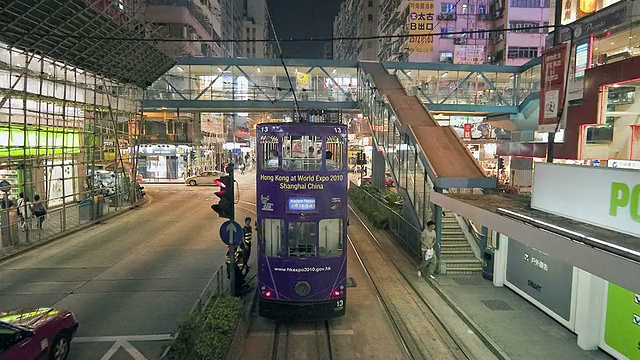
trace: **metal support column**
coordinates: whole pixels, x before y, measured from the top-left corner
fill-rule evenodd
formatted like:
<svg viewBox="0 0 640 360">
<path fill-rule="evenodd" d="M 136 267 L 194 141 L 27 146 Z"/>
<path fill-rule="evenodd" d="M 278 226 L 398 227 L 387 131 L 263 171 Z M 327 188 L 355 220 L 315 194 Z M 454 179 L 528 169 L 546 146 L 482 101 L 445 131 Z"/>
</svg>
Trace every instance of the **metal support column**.
<svg viewBox="0 0 640 360">
<path fill-rule="evenodd" d="M 442 234 L 442 219 L 443 213 L 442 215 L 443 210 L 441 206 L 434 204 L 433 221 L 435 222 L 436 240 L 436 248 L 435 250 L 437 258 L 438 263 L 437 265 L 440 270 L 442 262 L 441 256 Z M 443 189 L 435 187 L 434 191 L 442 193 Z"/>
</svg>

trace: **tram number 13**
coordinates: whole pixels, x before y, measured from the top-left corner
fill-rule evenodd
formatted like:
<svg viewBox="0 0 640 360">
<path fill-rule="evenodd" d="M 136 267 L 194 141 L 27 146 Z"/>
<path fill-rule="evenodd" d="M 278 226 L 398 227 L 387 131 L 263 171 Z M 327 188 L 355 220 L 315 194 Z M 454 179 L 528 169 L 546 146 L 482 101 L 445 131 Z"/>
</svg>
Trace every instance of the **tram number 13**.
<svg viewBox="0 0 640 360">
<path fill-rule="evenodd" d="M 338 308 L 342 308 L 344 305 L 344 301 L 342 298 L 341 300 L 337 300 L 336 303 L 336 307 Z"/>
</svg>

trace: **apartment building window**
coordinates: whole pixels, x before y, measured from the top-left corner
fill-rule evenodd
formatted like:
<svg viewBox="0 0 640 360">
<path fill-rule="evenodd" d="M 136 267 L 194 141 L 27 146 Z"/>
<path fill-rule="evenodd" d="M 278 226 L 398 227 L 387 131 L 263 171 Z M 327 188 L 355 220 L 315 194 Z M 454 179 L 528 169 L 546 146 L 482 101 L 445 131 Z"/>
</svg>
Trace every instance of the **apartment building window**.
<svg viewBox="0 0 640 360">
<path fill-rule="evenodd" d="M 538 51 L 539 51 L 538 47 L 508 47 L 508 55 L 507 53 L 508 58 L 523 58 L 527 59 L 530 58 L 534 58 L 538 56 Z"/>
<path fill-rule="evenodd" d="M 539 27 L 541 23 L 537 22 L 529 22 L 513 21 L 509 23 L 509 27 L 515 31 L 517 33 L 539 33 L 540 31 Z"/>
<path fill-rule="evenodd" d="M 367 48 L 370 49 L 373 47 L 372 41 L 367 41 Z"/>
<path fill-rule="evenodd" d="M 486 5 L 479 5 L 478 8 L 478 14 L 486 14 Z"/>
<path fill-rule="evenodd" d="M 368 20 L 368 22 L 373 22 L 373 15 L 371 14 L 369 14 L 367 18 Z"/>
<path fill-rule="evenodd" d="M 368 7 L 371 8 L 373 7 L 373 2 L 374 1 L 370 0 L 368 2 Z"/>
<path fill-rule="evenodd" d="M 439 57 L 439 62 L 442 63 L 453 63 L 453 52 L 449 52 L 445 51 L 446 52 L 440 52 Z"/>
<path fill-rule="evenodd" d="M 476 39 L 483 39 L 483 40 L 487 38 L 487 32 L 479 32 L 476 37 L 478 38 Z M 485 30 L 483 29 L 477 29 L 480 30 Z"/>
<path fill-rule="evenodd" d="M 550 0 L 510 0 L 510 6 L 512 7 L 529 8 L 537 8 L 544 7 L 548 8 L 550 5 Z"/>
<path fill-rule="evenodd" d="M 450 13 L 455 13 L 455 4 L 451 3 L 442 3 L 441 6 L 441 13 L 445 14 Z"/>
<path fill-rule="evenodd" d="M 452 28 L 441 28 L 441 33 L 440 38 L 452 38 L 455 36 L 452 34 L 455 30 Z"/>
</svg>

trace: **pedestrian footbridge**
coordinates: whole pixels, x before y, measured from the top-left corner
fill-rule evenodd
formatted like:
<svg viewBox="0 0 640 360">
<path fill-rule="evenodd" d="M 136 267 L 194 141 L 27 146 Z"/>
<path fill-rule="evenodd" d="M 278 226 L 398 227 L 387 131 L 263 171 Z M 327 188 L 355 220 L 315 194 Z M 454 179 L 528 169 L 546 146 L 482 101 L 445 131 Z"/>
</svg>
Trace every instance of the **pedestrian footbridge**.
<svg viewBox="0 0 640 360">
<path fill-rule="evenodd" d="M 143 105 L 145 109 L 211 112 L 291 111 L 296 103 L 301 111 L 316 109 L 348 111 L 362 111 L 372 125 L 374 144 L 377 151 L 373 152 L 373 182 L 382 185 L 384 181 L 384 164 L 392 172 L 399 190 L 410 205 L 404 215 L 419 229 L 432 218 L 440 225 L 441 211 L 433 211 L 428 196 L 433 191 L 441 192 L 455 189 L 490 189 L 496 187 L 496 179 L 487 175 L 452 128 L 439 125 L 432 113 L 472 115 L 487 115 L 488 122 L 511 131 L 535 129 L 539 103 L 540 62 L 536 58 L 524 66 L 463 65 L 435 63 L 357 62 L 330 60 L 307 60 L 285 59 L 286 71 L 279 59 L 179 58 L 178 64 L 152 85 L 146 93 Z"/>
</svg>

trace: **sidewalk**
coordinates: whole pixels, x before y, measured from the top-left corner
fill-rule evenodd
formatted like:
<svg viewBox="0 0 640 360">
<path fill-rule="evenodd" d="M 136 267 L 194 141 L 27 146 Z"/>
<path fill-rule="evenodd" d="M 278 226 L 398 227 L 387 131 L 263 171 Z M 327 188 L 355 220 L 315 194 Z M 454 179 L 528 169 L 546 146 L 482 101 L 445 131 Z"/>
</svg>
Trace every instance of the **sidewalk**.
<svg viewBox="0 0 640 360">
<path fill-rule="evenodd" d="M 70 234 L 84 229 L 94 224 L 126 212 L 128 210 L 147 202 L 147 197 L 132 205 L 125 205 L 121 207 L 116 211 L 115 207 L 108 206 L 104 206 L 104 210 L 103 215 L 95 219 L 87 220 L 81 219 L 78 206 L 70 206 L 65 209 L 57 209 L 53 210 L 48 213 L 41 229 L 38 228 L 38 219 L 34 218 L 30 218 L 30 228 L 22 232 L 16 222 L 11 224 L 12 242 L 13 246 L 3 247 L 0 242 L 0 260 L 6 259 L 12 257 Z"/>
<path fill-rule="evenodd" d="M 434 284 L 444 293 L 470 318 L 512 359 L 541 360 L 559 359 L 566 360 L 613 359 L 602 350 L 589 351 L 578 348 L 576 335 L 508 288 L 504 287 L 496 287 L 489 281 L 484 279 L 480 276 L 458 276 L 438 275 Z"/>
</svg>

